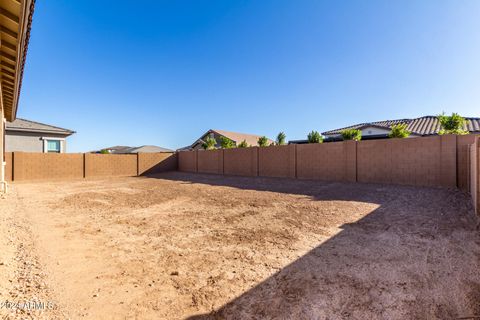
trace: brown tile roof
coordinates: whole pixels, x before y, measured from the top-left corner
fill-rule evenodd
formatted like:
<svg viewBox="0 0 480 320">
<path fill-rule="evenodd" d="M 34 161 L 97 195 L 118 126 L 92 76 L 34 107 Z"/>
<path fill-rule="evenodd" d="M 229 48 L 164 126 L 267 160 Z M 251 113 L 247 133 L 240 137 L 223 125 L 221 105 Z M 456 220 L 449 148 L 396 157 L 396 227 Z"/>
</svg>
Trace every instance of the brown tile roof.
<svg viewBox="0 0 480 320">
<path fill-rule="evenodd" d="M 26 132 L 47 133 L 55 133 L 63 135 L 70 135 L 76 132 L 74 131 L 54 126 L 25 119 L 18 118 L 12 122 L 6 122 L 6 131 L 19 131 Z"/>
<path fill-rule="evenodd" d="M 110 147 L 104 148 L 99 151 L 93 151 L 96 152 L 100 152 L 102 150 L 107 150 L 112 153 L 125 153 L 129 150 L 133 148 L 129 146 L 112 146 Z"/>
<path fill-rule="evenodd" d="M 262 136 L 258 135 L 248 134 L 215 129 L 210 129 L 192 144 L 188 146 L 177 149 L 178 150 L 190 150 L 199 144 L 203 143 L 206 138 L 210 133 L 214 133 L 218 135 L 223 136 L 233 141 L 238 145 L 245 140 L 249 146 L 257 146 L 258 139 Z M 275 142 L 267 137 L 268 144 Z M 217 147 L 220 143 L 220 141 L 217 141 Z"/>
<path fill-rule="evenodd" d="M 173 152 L 173 150 L 153 145 L 145 145 L 136 147 L 124 146 L 114 146 L 95 151 L 90 151 L 93 153 L 98 153 L 102 151 L 100 150 L 107 150 L 111 152 L 113 154 L 123 154 L 144 153 L 152 153 L 169 152 Z"/>
<path fill-rule="evenodd" d="M 262 136 L 258 135 L 248 134 L 243 133 L 233 132 L 222 130 L 212 129 L 208 132 L 212 131 L 229 139 L 233 141 L 238 145 L 239 144 L 244 140 L 246 141 L 248 145 L 257 146 L 258 139 Z M 268 139 L 268 143 L 270 144 L 275 141 L 267 138 Z"/>
<path fill-rule="evenodd" d="M 340 134 L 342 130 L 347 129 L 358 129 L 372 126 L 377 127 L 384 128 L 388 130 L 394 125 L 402 123 L 407 124 L 407 130 L 413 134 L 420 135 L 432 135 L 437 134 L 440 129 L 438 118 L 435 116 L 426 116 L 418 118 L 412 119 L 407 119 L 389 120 L 366 123 L 362 123 L 354 125 L 347 127 L 336 129 L 328 131 L 321 133 L 324 135 L 331 135 Z M 480 133 L 480 118 L 465 117 L 466 122 L 465 129 L 472 133 Z"/>
</svg>

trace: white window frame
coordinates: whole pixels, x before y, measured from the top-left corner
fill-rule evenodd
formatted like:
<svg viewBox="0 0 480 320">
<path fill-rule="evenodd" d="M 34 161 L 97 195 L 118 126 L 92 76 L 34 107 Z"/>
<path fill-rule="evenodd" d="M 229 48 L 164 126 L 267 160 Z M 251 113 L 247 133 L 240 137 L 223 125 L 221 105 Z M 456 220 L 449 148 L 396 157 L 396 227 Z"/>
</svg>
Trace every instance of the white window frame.
<svg viewBox="0 0 480 320">
<path fill-rule="evenodd" d="M 49 140 L 54 141 L 60 141 L 60 152 L 58 153 L 64 153 L 64 141 L 66 140 L 65 138 L 49 137 L 43 137 L 41 138 L 43 141 L 43 153 L 48 153 L 48 142 Z"/>
</svg>

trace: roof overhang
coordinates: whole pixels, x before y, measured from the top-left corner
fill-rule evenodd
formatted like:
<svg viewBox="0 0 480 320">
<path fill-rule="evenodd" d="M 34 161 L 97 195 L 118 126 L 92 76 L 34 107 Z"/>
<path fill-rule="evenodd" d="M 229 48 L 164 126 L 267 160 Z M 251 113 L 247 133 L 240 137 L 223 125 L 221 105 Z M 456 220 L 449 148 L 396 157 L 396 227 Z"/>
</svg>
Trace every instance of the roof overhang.
<svg viewBox="0 0 480 320">
<path fill-rule="evenodd" d="M 7 120 L 11 121 L 15 120 L 22 81 L 24 67 L 28 45 L 35 0 L 0 0 L 0 49 L 1 101 L 4 111 L 4 115 Z"/>
<path fill-rule="evenodd" d="M 20 128 L 10 128 L 8 127 L 4 130 L 8 133 L 9 132 L 23 132 L 30 133 L 49 134 L 53 134 L 65 136 L 69 136 L 77 132 L 73 131 L 69 131 L 51 130 L 28 129 Z"/>
</svg>

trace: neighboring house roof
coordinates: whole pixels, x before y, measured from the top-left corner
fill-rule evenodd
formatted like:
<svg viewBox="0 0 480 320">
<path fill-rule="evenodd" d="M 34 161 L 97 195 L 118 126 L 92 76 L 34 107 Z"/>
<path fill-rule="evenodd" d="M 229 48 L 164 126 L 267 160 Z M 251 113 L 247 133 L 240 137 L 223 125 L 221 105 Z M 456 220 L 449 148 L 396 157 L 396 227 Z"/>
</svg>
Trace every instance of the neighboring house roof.
<svg viewBox="0 0 480 320">
<path fill-rule="evenodd" d="M 137 147 L 123 146 L 114 146 L 106 148 L 100 149 L 103 150 L 108 150 L 112 153 L 117 154 L 141 153 L 149 153 L 168 152 L 172 152 L 173 150 L 168 149 L 153 145 L 144 145 L 142 146 Z M 100 151 L 95 151 L 98 152 Z"/>
<path fill-rule="evenodd" d="M 405 124 L 407 125 L 406 129 L 415 135 L 422 135 L 420 136 L 439 134 L 440 126 L 437 116 L 425 116 L 422 117 L 411 119 L 386 120 L 367 123 L 362 123 L 346 127 L 323 132 L 322 135 L 334 135 L 341 134 L 342 130 L 349 129 L 361 129 L 369 127 L 375 127 L 383 129 L 390 130 L 393 125 L 400 124 Z M 465 117 L 466 123 L 464 129 L 472 133 L 480 133 L 480 118 Z"/>
<path fill-rule="evenodd" d="M 111 146 L 113 147 L 109 147 L 101 149 L 102 150 L 107 150 L 111 152 L 112 153 L 126 153 L 126 151 L 132 149 L 132 147 L 128 146 Z M 96 152 L 98 152 L 97 150 Z"/>
<path fill-rule="evenodd" d="M 248 134 L 243 133 L 233 132 L 222 130 L 214 129 L 210 130 L 217 133 L 220 135 L 224 136 L 238 144 L 245 140 L 249 145 L 256 146 L 259 138 L 262 136 L 258 135 Z M 267 138 L 269 144 L 274 142 L 274 141 L 268 138 Z"/>
<path fill-rule="evenodd" d="M 211 129 L 203 134 L 200 139 L 196 140 L 192 145 L 179 149 L 180 150 L 185 150 L 194 147 L 196 144 L 204 142 L 204 138 L 211 133 L 215 133 L 218 135 L 223 136 L 231 140 L 238 145 L 245 140 L 248 145 L 257 146 L 258 139 L 262 136 L 258 135 L 241 133 L 215 129 Z M 273 143 L 274 141 L 268 138 L 267 139 L 269 144 Z M 221 143 L 218 140 L 217 143 Z"/>
<path fill-rule="evenodd" d="M 130 148 L 128 151 L 128 153 L 151 153 L 168 152 L 172 152 L 173 150 L 153 145 L 145 145 L 143 146 Z"/>
<path fill-rule="evenodd" d="M 59 127 L 46 124 L 24 119 L 18 118 L 12 122 L 6 122 L 6 131 L 15 131 L 26 132 L 41 133 L 45 133 L 58 134 L 68 136 L 76 132 L 71 130 Z"/>
</svg>

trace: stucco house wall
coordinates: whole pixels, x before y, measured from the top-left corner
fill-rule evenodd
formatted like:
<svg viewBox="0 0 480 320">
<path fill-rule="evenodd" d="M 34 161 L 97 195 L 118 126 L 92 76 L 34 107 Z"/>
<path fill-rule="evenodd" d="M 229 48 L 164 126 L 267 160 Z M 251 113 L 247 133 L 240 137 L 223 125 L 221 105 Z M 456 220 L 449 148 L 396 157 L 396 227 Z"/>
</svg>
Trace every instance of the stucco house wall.
<svg viewBox="0 0 480 320">
<path fill-rule="evenodd" d="M 6 152 L 20 152 L 18 151 L 27 152 L 46 152 L 45 140 L 51 139 L 52 140 L 60 140 L 60 152 L 64 154 L 67 150 L 66 136 L 44 133 L 16 132 L 7 130 L 5 136 L 5 144 Z"/>
</svg>

